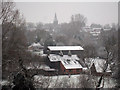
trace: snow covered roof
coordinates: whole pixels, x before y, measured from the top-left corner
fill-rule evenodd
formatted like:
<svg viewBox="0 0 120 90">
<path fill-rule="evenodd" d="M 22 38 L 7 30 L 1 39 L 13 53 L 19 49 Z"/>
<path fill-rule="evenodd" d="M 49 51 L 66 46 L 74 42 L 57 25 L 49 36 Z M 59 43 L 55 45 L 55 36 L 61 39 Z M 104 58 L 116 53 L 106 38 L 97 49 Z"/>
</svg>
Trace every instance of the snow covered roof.
<svg viewBox="0 0 120 90">
<path fill-rule="evenodd" d="M 42 69 L 46 71 L 55 71 L 55 69 L 51 68 L 47 65 L 46 64 L 42 64 L 40 67 L 40 69 Z"/>
<path fill-rule="evenodd" d="M 112 29 L 104 29 L 104 31 L 110 31 Z"/>
<path fill-rule="evenodd" d="M 41 47 L 43 46 L 39 43 L 34 43 L 29 46 L 30 47 Z"/>
<path fill-rule="evenodd" d="M 76 61 L 80 59 L 76 56 L 78 55 L 73 55 L 69 56 L 67 55 L 59 56 L 61 55 L 50 54 L 48 57 L 51 62 L 55 62 L 60 61 L 66 69 L 75 69 L 82 68 L 82 67 L 78 61 Z"/>
<path fill-rule="evenodd" d="M 48 46 L 48 49 L 52 51 L 59 51 L 62 50 L 60 51 L 69 50 L 85 50 L 80 46 Z"/>
<path fill-rule="evenodd" d="M 65 59 L 61 61 L 61 62 L 65 68 L 66 69 L 79 69 L 83 67 L 79 64 L 79 62 L 73 59 L 69 59 L 65 58 Z"/>
<path fill-rule="evenodd" d="M 41 69 L 45 71 L 56 71 L 56 69 L 50 68 L 48 65 L 44 64 L 41 65 L 37 64 L 39 65 L 36 64 L 35 66 L 31 64 L 30 65 L 25 67 L 28 69 Z"/>
<path fill-rule="evenodd" d="M 93 30 L 101 30 L 103 28 L 93 28 Z"/>
<path fill-rule="evenodd" d="M 80 59 L 76 56 L 78 55 L 70 55 L 72 56 L 64 55 L 62 56 L 54 54 L 51 54 L 47 57 L 49 58 L 51 62 L 61 61 L 65 59 L 71 59 L 78 60 Z"/>
<path fill-rule="evenodd" d="M 60 55 L 50 54 L 48 57 L 51 62 L 61 61 L 62 57 Z"/>
<path fill-rule="evenodd" d="M 94 62 L 95 67 L 97 72 L 103 72 L 103 70 L 105 66 L 106 61 L 103 59 L 98 58 L 92 59 L 94 58 L 89 58 L 89 62 L 90 61 L 88 66 L 89 66 L 90 69 Z M 111 72 L 110 67 L 110 65 L 108 65 L 106 72 Z"/>
<path fill-rule="evenodd" d="M 102 59 L 95 59 L 93 62 L 95 66 L 97 72 L 103 72 L 103 69 L 105 65 L 106 61 Z"/>
<path fill-rule="evenodd" d="M 43 70 L 47 69 L 49 69 L 51 68 L 47 65 L 46 64 L 42 64 L 40 67 L 40 69 L 45 69 Z"/>
</svg>

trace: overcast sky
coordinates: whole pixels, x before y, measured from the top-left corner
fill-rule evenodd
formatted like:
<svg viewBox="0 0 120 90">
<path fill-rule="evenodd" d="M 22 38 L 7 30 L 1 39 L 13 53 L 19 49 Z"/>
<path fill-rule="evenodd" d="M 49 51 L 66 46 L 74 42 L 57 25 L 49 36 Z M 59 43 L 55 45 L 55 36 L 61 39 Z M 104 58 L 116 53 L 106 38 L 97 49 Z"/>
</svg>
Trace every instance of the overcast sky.
<svg viewBox="0 0 120 90">
<path fill-rule="evenodd" d="M 70 21 L 71 15 L 77 14 L 79 13 L 87 17 L 87 24 L 90 25 L 92 23 L 102 24 L 102 25 L 106 24 L 117 23 L 118 21 L 118 3 L 116 2 L 62 2 L 44 2 L 45 3 L 39 2 L 16 2 L 16 5 L 17 7 L 24 16 L 25 17 L 27 22 L 32 22 L 36 23 L 39 22 L 48 23 L 52 23 L 54 18 L 55 12 L 56 12 L 58 20 L 59 23 L 68 22 Z"/>
</svg>

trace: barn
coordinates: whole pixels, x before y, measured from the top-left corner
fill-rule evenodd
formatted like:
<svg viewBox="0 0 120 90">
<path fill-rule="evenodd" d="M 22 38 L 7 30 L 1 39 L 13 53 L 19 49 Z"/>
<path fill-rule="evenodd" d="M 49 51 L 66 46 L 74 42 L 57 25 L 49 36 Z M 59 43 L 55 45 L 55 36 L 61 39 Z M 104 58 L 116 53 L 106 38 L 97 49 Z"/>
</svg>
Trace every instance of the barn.
<svg viewBox="0 0 120 90">
<path fill-rule="evenodd" d="M 77 74 L 82 72 L 82 67 L 83 69 L 82 65 L 80 65 L 79 61 L 78 63 L 79 57 L 78 59 L 77 55 L 70 55 L 72 56 L 67 55 L 59 56 L 61 55 L 50 54 L 48 57 L 48 59 L 46 63 L 48 63 L 46 64 L 50 66 L 50 68 L 52 68 L 57 69 L 59 72 L 59 74 Z"/>
<path fill-rule="evenodd" d="M 79 62 L 80 59 L 78 58 L 76 54 L 80 53 L 79 54 L 84 50 L 81 46 L 48 46 L 47 52 L 48 54 L 46 62 L 50 67 L 51 68 L 57 69 L 59 72 L 59 74 L 76 74 L 81 73 L 83 68 L 81 64 Z"/>
</svg>

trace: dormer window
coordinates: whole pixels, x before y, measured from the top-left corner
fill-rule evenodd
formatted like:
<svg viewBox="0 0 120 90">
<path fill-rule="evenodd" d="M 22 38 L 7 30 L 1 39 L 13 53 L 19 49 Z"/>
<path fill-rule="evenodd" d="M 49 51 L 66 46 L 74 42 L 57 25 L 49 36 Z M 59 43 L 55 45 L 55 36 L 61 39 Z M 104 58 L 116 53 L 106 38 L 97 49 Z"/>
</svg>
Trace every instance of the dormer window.
<svg viewBox="0 0 120 90">
<path fill-rule="evenodd" d="M 70 60 L 68 59 L 67 58 L 67 63 L 70 64 Z"/>
</svg>

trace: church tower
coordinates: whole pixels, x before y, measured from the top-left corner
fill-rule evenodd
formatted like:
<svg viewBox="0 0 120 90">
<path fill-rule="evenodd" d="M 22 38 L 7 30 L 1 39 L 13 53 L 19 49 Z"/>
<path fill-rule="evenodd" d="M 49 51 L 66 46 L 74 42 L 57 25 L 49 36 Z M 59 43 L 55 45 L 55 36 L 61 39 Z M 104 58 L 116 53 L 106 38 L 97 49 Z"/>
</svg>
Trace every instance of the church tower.
<svg viewBox="0 0 120 90">
<path fill-rule="evenodd" d="M 56 12 L 55 15 L 53 23 L 54 26 L 58 25 L 58 22 Z"/>
</svg>

